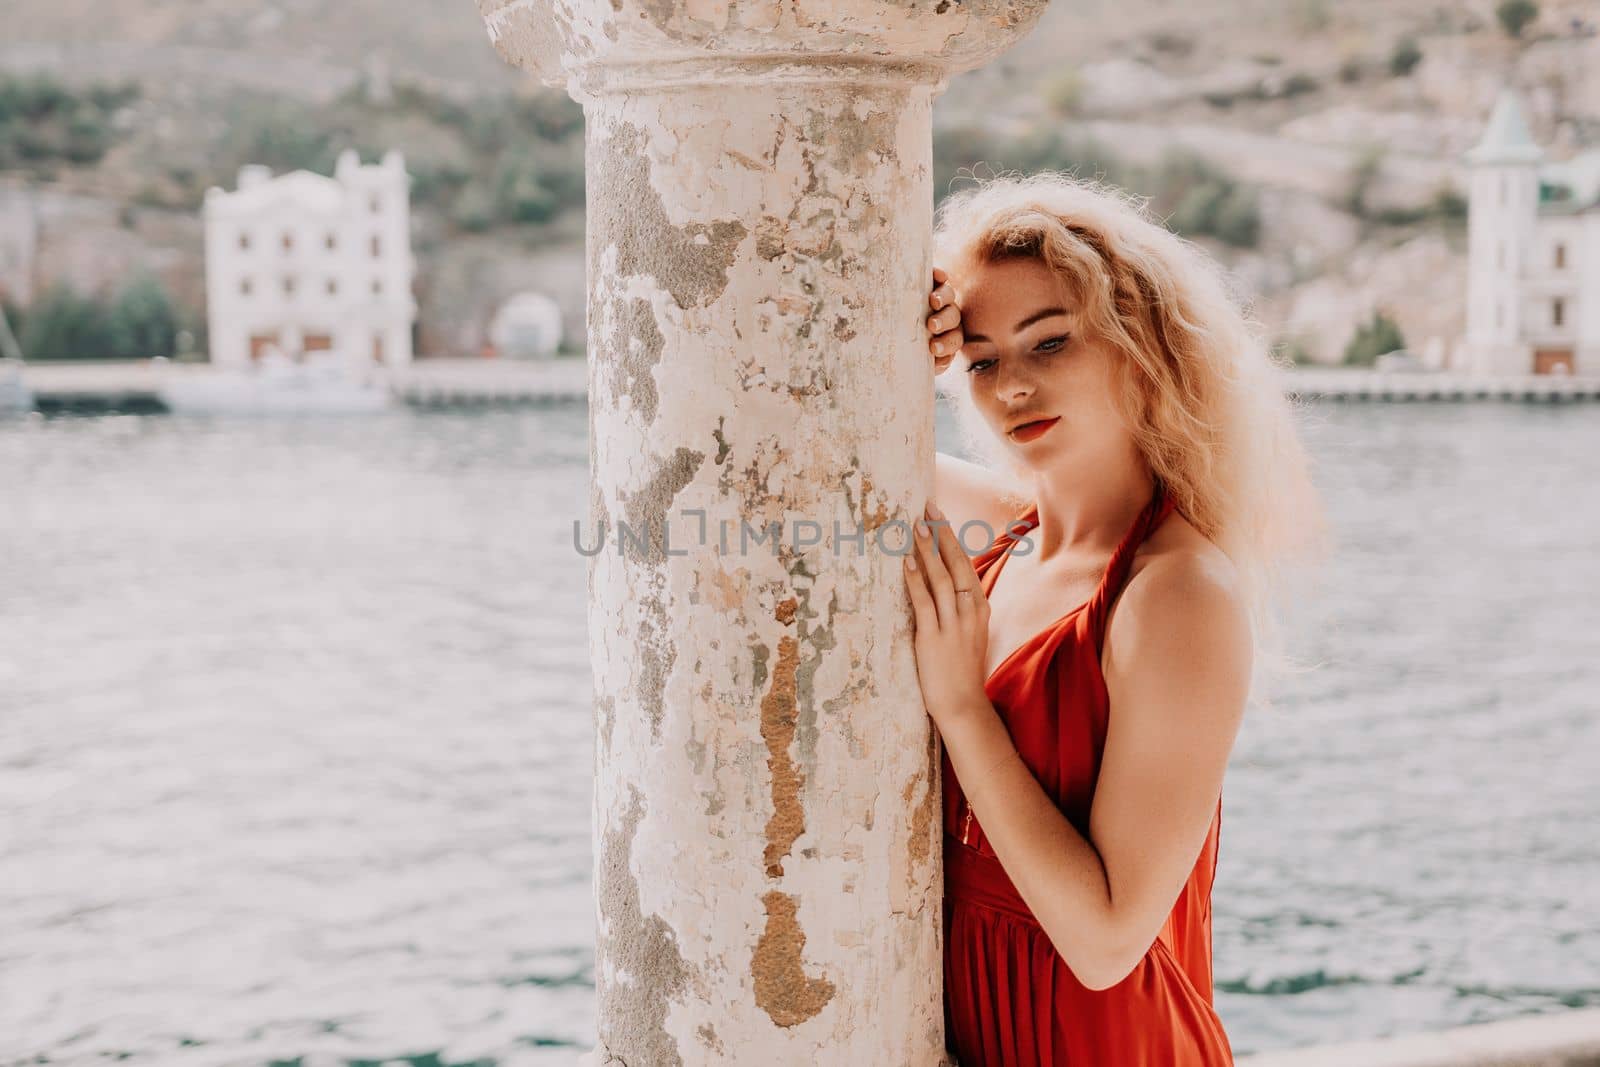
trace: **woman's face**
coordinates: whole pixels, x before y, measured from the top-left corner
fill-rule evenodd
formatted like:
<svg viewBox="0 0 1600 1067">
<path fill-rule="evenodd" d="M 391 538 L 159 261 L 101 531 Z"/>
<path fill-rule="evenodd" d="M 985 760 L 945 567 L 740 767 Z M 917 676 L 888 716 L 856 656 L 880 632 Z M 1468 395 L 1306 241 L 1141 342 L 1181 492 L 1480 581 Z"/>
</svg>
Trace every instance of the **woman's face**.
<svg viewBox="0 0 1600 1067">
<path fill-rule="evenodd" d="M 1126 454 L 1131 438 L 1113 400 L 1112 350 L 1085 335 L 1076 311 L 1056 276 L 1037 259 L 1013 259 L 990 263 L 961 265 L 964 269 L 951 271 L 957 294 L 964 342 L 952 371 L 968 374 L 974 404 L 1020 465 L 1031 470 L 1092 466 L 1096 461 Z M 1043 419 L 1050 425 L 1026 427 L 1022 424 Z"/>
</svg>

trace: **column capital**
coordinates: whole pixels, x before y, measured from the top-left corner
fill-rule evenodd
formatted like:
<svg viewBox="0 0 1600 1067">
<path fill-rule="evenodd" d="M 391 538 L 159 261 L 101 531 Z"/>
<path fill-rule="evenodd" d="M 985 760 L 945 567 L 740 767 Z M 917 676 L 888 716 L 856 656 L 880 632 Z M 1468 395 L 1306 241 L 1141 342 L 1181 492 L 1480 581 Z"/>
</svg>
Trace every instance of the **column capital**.
<svg viewBox="0 0 1600 1067">
<path fill-rule="evenodd" d="M 774 80 L 926 82 L 942 89 L 949 76 L 983 66 L 1035 27 L 1049 0 L 925 0 L 909 3 L 865 3 L 860 0 L 765 0 L 741 3 L 728 0 L 477 0 L 494 47 L 512 64 L 535 73 L 546 86 L 563 88 L 578 100 L 612 91 Z"/>
</svg>

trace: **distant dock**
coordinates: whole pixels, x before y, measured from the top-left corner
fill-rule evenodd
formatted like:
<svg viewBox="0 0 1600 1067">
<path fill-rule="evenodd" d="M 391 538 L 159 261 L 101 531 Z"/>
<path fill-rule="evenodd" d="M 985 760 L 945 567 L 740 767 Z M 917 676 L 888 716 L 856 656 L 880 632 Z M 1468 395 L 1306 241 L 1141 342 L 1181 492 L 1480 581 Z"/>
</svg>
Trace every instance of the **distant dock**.
<svg viewBox="0 0 1600 1067">
<path fill-rule="evenodd" d="M 1600 378 L 1553 375 L 1484 376 L 1445 372 L 1386 372 L 1332 369 L 1328 370 L 1296 370 L 1286 374 L 1286 392 L 1296 397 L 1341 402 L 1461 402 L 1484 401 L 1539 403 L 1556 403 L 1600 400 Z"/>
<path fill-rule="evenodd" d="M 587 361 L 582 355 L 541 360 L 496 359 L 422 359 L 390 373 L 390 385 L 397 397 L 416 408 L 498 407 L 587 401 Z"/>
<path fill-rule="evenodd" d="M 586 360 L 580 355 L 539 360 L 497 359 L 423 359 L 387 372 L 388 385 L 397 398 L 415 408 L 489 408 L 587 401 Z M 23 380 L 34 394 L 39 411 L 157 413 L 165 411 L 158 392 L 163 381 L 207 376 L 216 372 L 207 362 L 87 361 L 30 362 L 23 369 Z"/>
<path fill-rule="evenodd" d="M 404 403 L 418 409 L 465 409 L 528 406 L 587 401 L 587 362 L 582 355 L 539 360 L 447 358 L 423 359 L 387 372 L 390 390 Z M 1385 372 L 1331 369 L 1287 371 L 1284 391 L 1295 397 L 1336 402 L 1487 402 L 1556 403 L 1600 401 L 1600 377 L 1534 376 L 1474 376 L 1443 372 Z M 164 411 L 157 391 L 164 375 L 174 379 L 215 373 L 209 364 L 147 361 L 64 361 L 26 364 L 22 374 L 41 411 L 113 411 L 139 413 Z"/>
</svg>

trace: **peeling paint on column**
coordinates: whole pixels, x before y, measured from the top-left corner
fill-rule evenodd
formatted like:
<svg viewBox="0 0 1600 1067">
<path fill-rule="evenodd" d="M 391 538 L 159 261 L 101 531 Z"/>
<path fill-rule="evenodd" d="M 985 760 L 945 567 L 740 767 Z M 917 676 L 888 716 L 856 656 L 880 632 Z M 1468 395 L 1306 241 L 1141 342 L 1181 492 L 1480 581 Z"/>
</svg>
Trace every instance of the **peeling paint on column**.
<svg viewBox="0 0 1600 1067">
<path fill-rule="evenodd" d="M 754 979 L 756 1002 L 779 1027 L 791 1027 L 813 1018 L 832 1000 L 835 990 L 833 983 L 823 978 L 809 978 L 805 975 L 802 960 L 806 937 L 797 920 L 797 903 L 793 896 L 773 890 L 762 897 L 766 923 L 753 955 L 751 972 Z"/>
<path fill-rule="evenodd" d="M 609 137 L 592 144 L 588 152 L 588 180 L 606 189 L 616 198 L 610 202 L 621 215 L 609 221 L 608 232 L 626 234 L 629 239 L 618 242 L 618 269 L 622 274 L 650 276 L 663 286 L 682 310 L 714 301 L 725 290 L 736 250 L 749 231 L 736 219 L 674 226 L 652 181 L 650 161 L 644 153 L 645 132 L 628 123 L 616 123 Z M 597 223 L 591 213 L 590 225 Z"/>
<path fill-rule="evenodd" d="M 933 407 L 923 328 L 931 250 L 931 107 L 947 76 L 998 53 L 1045 0 L 863 5 L 837 0 L 782 0 L 756 5 L 717 0 L 479 0 L 497 47 L 579 98 L 586 112 L 590 517 L 646 535 L 589 557 L 590 643 L 595 689 L 594 881 L 600 910 L 595 975 L 600 1039 L 590 1065 L 861 1063 L 932 1067 L 943 1060 L 936 765 L 917 680 L 899 557 L 879 553 L 873 536 L 925 499 L 932 477 Z M 703 512 L 712 543 L 684 544 L 685 508 Z M 788 544 L 800 522 L 822 525 L 822 544 Z M 840 547 L 831 523 L 865 534 L 861 548 Z M 780 530 L 783 543 L 740 542 L 742 532 Z"/>
<path fill-rule="evenodd" d="M 659 403 L 653 372 L 661 357 L 664 341 L 650 304 L 641 297 L 627 299 L 615 298 L 613 302 L 613 321 L 618 334 L 606 348 L 610 355 L 604 366 L 610 373 L 612 396 L 628 395 L 638 416 L 646 425 L 654 420 Z"/>
<path fill-rule="evenodd" d="M 713 1026 L 709 1024 L 704 1024 L 695 1031 L 708 1050 L 719 1053 L 724 1050 Z"/>
<path fill-rule="evenodd" d="M 624 501 L 624 520 L 635 535 L 648 538 L 642 555 L 631 537 L 618 540 L 632 558 L 653 562 L 665 557 L 664 531 L 676 494 L 692 480 L 705 457 L 703 452 L 679 448 L 667 459 L 659 463 L 652 476 L 638 492 L 628 495 Z M 663 693 L 666 677 L 676 660 L 675 633 L 668 608 L 659 594 L 653 591 L 642 595 L 640 602 L 640 617 L 635 636 L 639 668 L 637 674 L 637 700 L 647 713 L 653 739 L 659 739 L 664 710 Z"/>
<path fill-rule="evenodd" d="M 597 697 L 595 702 L 597 733 L 602 752 L 610 749 L 615 721 L 615 700 L 609 696 L 604 695 Z"/>
<path fill-rule="evenodd" d="M 631 866 L 633 842 L 644 811 L 642 795 L 632 788 L 626 812 L 604 837 L 598 860 L 597 899 L 606 927 L 596 946 L 605 963 L 628 976 L 629 981 L 598 983 L 597 996 L 602 1042 L 627 1062 L 675 1067 L 682 1067 L 683 1058 L 664 1026 L 668 1000 L 686 987 L 690 976 L 672 929 L 657 915 L 646 916 L 642 911 L 637 880 Z M 625 1030 L 608 1032 L 608 1023 L 624 1025 Z"/>
</svg>

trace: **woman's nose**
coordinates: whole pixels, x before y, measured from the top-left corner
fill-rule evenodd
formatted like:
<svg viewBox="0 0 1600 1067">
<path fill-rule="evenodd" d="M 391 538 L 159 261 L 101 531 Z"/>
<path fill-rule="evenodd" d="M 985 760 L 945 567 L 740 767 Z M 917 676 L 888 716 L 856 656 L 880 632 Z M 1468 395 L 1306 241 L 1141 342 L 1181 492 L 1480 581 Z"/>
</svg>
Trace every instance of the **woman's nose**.
<svg viewBox="0 0 1600 1067">
<path fill-rule="evenodd" d="M 1034 390 L 1035 384 L 1030 374 L 1015 365 L 1022 361 L 1002 360 L 996 374 L 995 385 L 997 399 L 1008 402 L 1020 397 L 1026 397 Z"/>
</svg>

